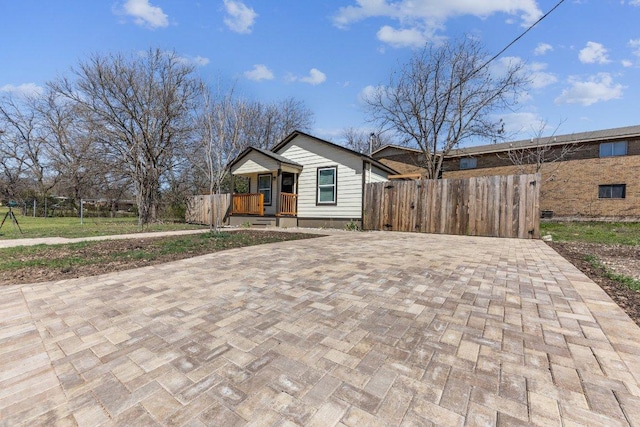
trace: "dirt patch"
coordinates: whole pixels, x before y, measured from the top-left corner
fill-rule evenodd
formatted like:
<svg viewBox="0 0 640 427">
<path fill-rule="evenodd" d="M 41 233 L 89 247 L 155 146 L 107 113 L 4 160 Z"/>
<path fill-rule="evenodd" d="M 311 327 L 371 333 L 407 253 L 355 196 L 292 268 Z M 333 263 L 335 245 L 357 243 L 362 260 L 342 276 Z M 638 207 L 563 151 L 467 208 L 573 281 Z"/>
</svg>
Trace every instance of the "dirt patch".
<svg viewBox="0 0 640 427">
<path fill-rule="evenodd" d="M 610 245 L 576 242 L 553 242 L 549 245 L 601 287 L 640 327 L 640 292 L 629 288 L 623 284 L 609 278 L 604 269 L 595 267 L 586 259 L 590 256 L 596 256 L 604 266 L 615 273 L 640 280 L 640 246 L 616 245 Z"/>
<path fill-rule="evenodd" d="M 321 236 L 307 233 L 280 232 L 275 231 L 240 230 L 226 233 L 226 238 L 207 238 L 203 235 L 179 236 L 156 238 L 138 238 L 122 240 L 108 240 L 79 244 L 42 246 L 22 251 L 17 255 L 4 255 L 5 260 L 13 256 L 18 268 L 0 268 L 0 285 L 35 283 L 98 275 L 169 262 L 233 248 L 291 240 L 306 239 Z M 176 245 L 184 247 L 180 250 L 170 249 Z"/>
</svg>

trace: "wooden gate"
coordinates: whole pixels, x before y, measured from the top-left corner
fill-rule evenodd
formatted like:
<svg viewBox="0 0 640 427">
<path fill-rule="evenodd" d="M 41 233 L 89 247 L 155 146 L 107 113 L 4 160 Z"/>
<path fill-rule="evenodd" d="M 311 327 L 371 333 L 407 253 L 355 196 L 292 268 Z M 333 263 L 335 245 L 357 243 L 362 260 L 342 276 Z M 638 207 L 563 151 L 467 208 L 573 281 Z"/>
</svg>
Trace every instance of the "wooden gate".
<svg viewBox="0 0 640 427">
<path fill-rule="evenodd" d="M 365 184 L 363 229 L 370 230 L 409 231 L 431 233 L 501 237 L 539 238 L 539 206 L 540 174 L 535 174 L 523 175 L 491 176 L 457 179 L 393 181 Z"/>
<path fill-rule="evenodd" d="M 216 194 L 214 195 L 199 195 L 190 197 L 187 201 L 187 206 L 185 218 L 187 223 L 204 224 L 211 225 L 213 220 L 213 224 L 217 223 L 220 225 L 225 222 L 230 208 L 231 198 L 231 194 Z"/>
</svg>

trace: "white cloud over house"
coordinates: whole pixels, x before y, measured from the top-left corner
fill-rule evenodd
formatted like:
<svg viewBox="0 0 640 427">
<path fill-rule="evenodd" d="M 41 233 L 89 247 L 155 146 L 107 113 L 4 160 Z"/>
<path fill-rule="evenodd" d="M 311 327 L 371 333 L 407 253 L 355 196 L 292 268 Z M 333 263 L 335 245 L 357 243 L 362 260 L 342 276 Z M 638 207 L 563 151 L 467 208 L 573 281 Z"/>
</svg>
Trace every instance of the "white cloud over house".
<svg viewBox="0 0 640 427">
<path fill-rule="evenodd" d="M 563 90 L 561 94 L 555 100 L 555 104 L 580 104 L 584 106 L 588 106 L 599 102 L 622 98 L 625 86 L 614 83 L 612 76 L 608 73 L 598 73 L 597 75 L 591 76 L 586 80 L 582 80 L 576 77 L 570 77 L 569 80 L 570 87 Z"/>
<path fill-rule="evenodd" d="M 251 8 L 247 6 L 241 1 L 229 0 L 224 0 L 224 5 L 227 15 L 224 19 L 225 25 L 232 31 L 242 34 L 248 34 L 252 32 L 252 27 L 255 23 L 258 14 Z"/>
<path fill-rule="evenodd" d="M 513 112 L 499 116 L 503 121 L 506 138 L 511 140 L 511 135 L 520 135 L 526 132 L 533 131 L 535 128 L 536 132 L 544 120 L 535 112 Z"/>
<path fill-rule="evenodd" d="M 601 44 L 596 42 L 589 41 L 585 48 L 581 49 L 579 53 L 579 60 L 583 63 L 590 63 L 605 64 L 610 62 L 607 49 Z"/>
<path fill-rule="evenodd" d="M 266 65 L 262 64 L 255 64 L 252 70 L 246 71 L 245 70 L 244 75 L 247 79 L 255 81 L 270 80 L 274 79 L 274 74 Z"/>
<path fill-rule="evenodd" d="M 153 29 L 158 28 L 167 27 L 169 24 L 168 16 L 164 13 L 160 7 L 154 6 L 149 3 L 149 0 L 126 0 L 122 6 L 121 14 L 122 13 L 133 18 L 136 25 Z"/>
<path fill-rule="evenodd" d="M 356 0 L 355 5 L 340 7 L 333 18 L 333 24 L 340 28 L 345 28 L 354 23 L 370 18 L 387 18 L 397 22 L 397 26 L 383 25 L 377 33 L 377 38 L 393 47 L 415 47 L 418 43 L 422 44 L 434 37 L 437 31 L 442 29 L 445 23 L 449 18 L 468 15 L 484 18 L 497 13 L 502 13 L 519 17 L 523 25 L 528 26 L 541 17 L 542 13 L 535 0 L 515 0 L 511 1 L 495 0 L 472 1 L 468 0 L 396 0 Z"/>
</svg>

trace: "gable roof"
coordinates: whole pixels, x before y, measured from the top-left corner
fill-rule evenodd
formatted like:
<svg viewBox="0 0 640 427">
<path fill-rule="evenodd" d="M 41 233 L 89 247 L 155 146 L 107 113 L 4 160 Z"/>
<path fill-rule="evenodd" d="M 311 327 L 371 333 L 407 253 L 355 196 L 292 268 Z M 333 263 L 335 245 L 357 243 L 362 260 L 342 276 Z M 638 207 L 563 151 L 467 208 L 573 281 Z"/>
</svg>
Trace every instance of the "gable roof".
<svg viewBox="0 0 640 427">
<path fill-rule="evenodd" d="M 391 174 L 397 174 L 398 172 L 392 168 L 367 155 L 348 148 L 322 139 L 297 130 L 295 130 L 286 137 L 279 143 L 272 148 L 272 152 L 277 152 L 283 148 L 298 136 L 304 136 L 309 138 L 322 144 L 325 144 L 356 156 Z"/>
<path fill-rule="evenodd" d="M 383 152 L 385 151 L 392 150 L 398 150 L 403 151 L 414 152 L 418 154 L 422 153 L 421 149 L 417 149 L 412 147 L 403 146 L 392 144 L 387 144 L 373 151 L 371 155 L 374 156 L 378 155 Z"/>
<path fill-rule="evenodd" d="M 273 152 L 256 147 L 248 147 L 232 161 L 229 163 L 228 168 L 230 169 L 243 158 L 252 151 L 255 151 L 272 159 L 280 163 L 290 165 L 295 167 L 302 168 L 302 165 Z"/>
</svg>

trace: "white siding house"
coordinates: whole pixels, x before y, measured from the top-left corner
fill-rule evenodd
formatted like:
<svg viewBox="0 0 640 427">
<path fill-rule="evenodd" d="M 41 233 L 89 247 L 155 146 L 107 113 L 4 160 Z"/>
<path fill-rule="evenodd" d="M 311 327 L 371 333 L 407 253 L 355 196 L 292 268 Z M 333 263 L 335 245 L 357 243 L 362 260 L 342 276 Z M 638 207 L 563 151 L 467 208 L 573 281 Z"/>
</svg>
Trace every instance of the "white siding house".
<svg viewBox="0 0 640 427">
<path fill-rule="evenodd" d="M 242 176 L 250 180 L 250 191 L 253 196 L 245 195 L 234 195 L 234 208 L 231 219 L 232 224 L 241 224 L 247 222 L 272 225 L 341 227 L 350 222 L 361 224 L 363 203 L 363 188 L 366 183 L 386 181 L 389 174 L 397 174 L 394 170 L 378 162 L 370 157 L 296 130 L 270 151 L 249 148 L 230 164 L 232 177 Z M 264 203 L 261 211 L 247 214 L 246 209 L 239 208 L 241 199 L 249 197 L 260 198 Z M 271 176 L 272 185 L 270 189 L 267 175 Z"/>
</svg>

